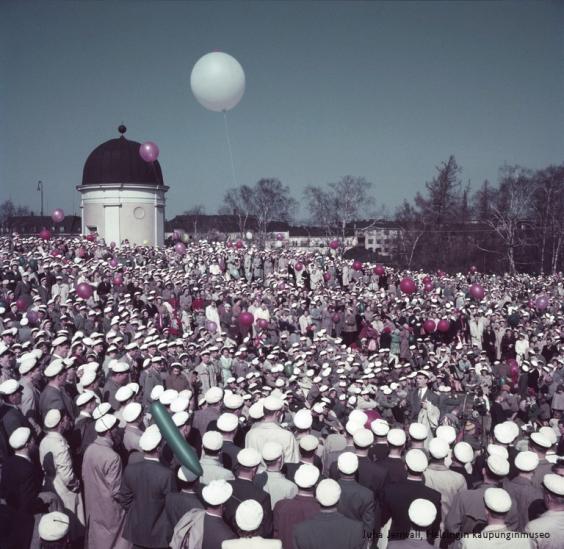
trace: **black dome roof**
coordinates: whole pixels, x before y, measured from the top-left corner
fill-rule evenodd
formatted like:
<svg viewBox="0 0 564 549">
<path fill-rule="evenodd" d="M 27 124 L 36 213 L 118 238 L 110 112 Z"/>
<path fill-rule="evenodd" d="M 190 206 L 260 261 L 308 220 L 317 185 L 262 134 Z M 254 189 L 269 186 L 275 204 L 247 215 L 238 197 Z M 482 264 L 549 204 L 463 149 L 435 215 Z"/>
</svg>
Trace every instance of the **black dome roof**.
<svg viewBox="0 0 564 549">
<path fill-rule="evenodd" d="M 103 143 L 93 150 L 85 162 L 83 172 L 82 185 L 91 185 L 124 183 L 164 185 L 161 168 L 158 160 L 153 163 L 143 161 L 139 154 L 140 143 L 126 139 L 124 134 L 126 130 L 125 126 L 119 126 L 121 137 Z"/>
</svg>

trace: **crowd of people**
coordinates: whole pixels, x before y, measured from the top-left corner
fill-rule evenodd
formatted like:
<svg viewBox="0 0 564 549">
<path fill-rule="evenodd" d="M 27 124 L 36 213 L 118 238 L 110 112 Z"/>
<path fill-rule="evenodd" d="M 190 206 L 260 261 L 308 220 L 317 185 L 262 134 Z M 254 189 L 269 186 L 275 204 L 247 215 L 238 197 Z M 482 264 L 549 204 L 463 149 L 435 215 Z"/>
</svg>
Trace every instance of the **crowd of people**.
<svg viewBox="0 0 564 549">
<path fill-rule="evenodd" d="M 526 547 L 564 549 L 564 288 L 561 276 L 485 275 L 475 270 L 458 274 L 410 272 L 343 259 L 339 250 L 303 251 L 281 247 L 266 251 L 242 243 L 202 241 L 160 248 L 107 245 L 99 239 L 20 237 L 0 238 L 0 548 L 153 548 L 196 549 L 265 548 L 306 549 Z M 183 464 L 151 416 L 153 402 L 160 402 L 199 458 L 202 475 Z M 486 291 L 483 299 L 474 299 L 468 289 L 475 282 Z M 418 286 L 405 294 L 399 284 L 407 276 Z"/>
</svg>

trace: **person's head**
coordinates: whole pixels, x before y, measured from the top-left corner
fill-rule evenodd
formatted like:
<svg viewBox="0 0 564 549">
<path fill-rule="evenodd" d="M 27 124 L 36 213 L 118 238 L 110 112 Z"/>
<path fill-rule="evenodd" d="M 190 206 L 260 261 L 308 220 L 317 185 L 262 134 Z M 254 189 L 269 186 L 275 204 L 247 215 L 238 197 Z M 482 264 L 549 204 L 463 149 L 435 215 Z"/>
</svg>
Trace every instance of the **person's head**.
<svg viewBox="0 0 564 549">
<path fill-rule="evenodd" d="M 246 448 L 239 451 L 237 455 L 238 468 L 237 471 L 237 476 L 244 479 L 253 480 L 256 474 L 257 469 L 261 461 L 261 455 L 254 448 Z"/>
<path fill-rule="evenodd" d="M 202 438 L 202 446 L 204 451 L 207 456 L 213 457 L 217 457 L 222 449 L 223 443 L 223 437 L 221 433 L 217 431 L 207 431 Z"/>
<path fill-rule="evenodd" d="M 407 470 L 407 474 L 409 479 L 418 480 L 422 480 L 424 471 L 427 469 L 428 464 L 428 460 L 426 454 L 420 449 L 411 449 L 406 453 L 405 458 L 405 462 Z"/>
<path fill-rule="evenodd" d="M 336 510 L 341 494 L 341 487 L 334 479 L 323 479 L 317 486 L 315 494 L 318 502 L 321 507 L 322 512 L 330 512 Z"/>
<path fill-rule="evenodd" d="M 95 430 L 98 436 L 110 440 L 113 446 L 115 444 L 120 440 L 120 433 L 118 429 L 119 423 L 117 419 L 114 415 L 110 414 L 105 414 L 95 422 Z"/>
<path fill-rule="evenodd" d="M 530 449 L 536 453 L 539 458 L 543 459 L 550 448 L 552 444 L 550 440 L 543 434 L 539 432 L 534 432 L 530 434 Z"/>
<path fill-rule="evenodd" d="M 233 487 L 224 480 L 213 480 L 202 489 L 202 498 L 204 501 L 206 512 L 217 516 L 222 516 L 223 508 L 224 504 L 231 496 L 233 492 Z"/>
<path fill-rule="evenodd" d="M 195 491 L 198 484 L 199 476 L 185 466 L 180 466 L 177 472 L 177 481 L 178 487 L 180 491 L 193 492 Z"/>
<path fill-rule="evenodd" d="M 71 547 L 69 532 L 70 519 L 66 513 L 55 511 L 43 515 L 39 521 L 38 530 L 40 541 L 40 549 L 66 549 Z"/>
<path fill-rule="evenodd" d="M 421 498 L 417 498 L 411 502 L 408 510 L 408 514 L 412 530 L 418 534 L 416 537 L 423 540 L 426 536 L 426 531 L 434 522 L 437 516 L 437 509 L 434 503 L 429 500 Z"/>
<path fill-rule="evenodd" d="M 428 379 L 427 375 L 423 374 L 424 373 L 421 373 L 417 374 L 415 379 L 417 388 L 420 389 L 426 388 L 428 384 L 429 379 Z"/>
<path fill-rule="evenodd" d="M 498 523 L 504 523 L 506 517 L 512 506 L 512 501 L 510 496 L 506 490 L 496 487 L 490 487 L 485 490 L 484 495 L 484 501 L 487 519 L 489 524 Z"/>
<path fill-rule="evenodd" d="M 553 473 L 548 473 L 543 478 L 542 484 L 544 493 L 544 502 L 548 510 L 564 510 L 564 477 Z"/>
<path fill-rule="evenodd" d="M 69 429 L 70 425 L 70 419 L 68 415 L 63 411 L 56 409 L 49 409 L 45 415 L 43 423 L 46 431 L 51 432 L 56 432 L 61 434 L 65 432 Z"/>
<path fill-rule="evenodd" d="M 265 398 L 263 402 L 264 417 L 266 421 L 278 421 L 283 413 L 283 409 L 284 405 L 283 401 L 275 396 L 270 396 Z"/>
<path fill-rule="evenodd" d="M 21 403 L 23 388 L 21 384 L 15 379 L 9 379 L 0 384 L 0 398 L 10 405 L 17 406 Z"/>
<path fill-rule="evenodd" d="M 241 538 L 250 537 L 257 535 L 263 519 L 264 513 L 261 504 L 255 500 L 252 499 L 248 499 L 241 502 L 238 506 L 235 515 L 235 521 L 238 533 Z"/>
<path fill-rule="evenodd" d="M 509 473 L 509 468 L 510 468 L 508 460 L 500 455 L 496 454 L 488 455 L 485 466 L 482 470 L 485 482 L 491 484 L 499 484 Z"/>
<path fill-rule="evenodd" d="M 35 438 L 32 435 L 31 430 L 27 427 L 17 427 L 12 433 L 9 438 L 9 445 L 16 454 L 31 456 L 36 448 Z"/>
<path fill-rule="evenodd" d="M 141 436 L 139 440 L 139 446 L 143 452 L 145 456 L 152 457 L 158 457 L 159 449 L 162 442 L 162 436 L 158 427 L 156 424 L 153 424 L 148 427 Z"/>
<path fill-rule="evenodd" d="M 406 435 L 404 429 L 394 428 L 390 429 L 387 435 L 387 440 L 390 450 L 390 455 L 400 455 L 405 445 L 406 441 Z"/>
<path fill-rule="evenodd" d="M 281 470 L 284 463 L 283 448 L 281 444 L 277 442 L 272 441 L 265 443 L 262 449 L 262 457 L 268 471 L 277 472 Z"/>
</svg>

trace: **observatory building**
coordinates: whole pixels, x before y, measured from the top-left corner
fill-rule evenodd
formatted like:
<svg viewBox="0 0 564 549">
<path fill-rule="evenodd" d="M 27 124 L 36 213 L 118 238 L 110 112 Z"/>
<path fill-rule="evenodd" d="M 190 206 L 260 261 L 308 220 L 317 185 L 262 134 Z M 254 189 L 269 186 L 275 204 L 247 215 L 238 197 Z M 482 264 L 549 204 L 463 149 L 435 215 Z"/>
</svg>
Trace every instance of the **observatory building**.
<svg viewBox="0 0 564 549">
<path fill-rule="evenodd" d="M 126 127 L 122 125 L 118 129 L 121 136 L 103 143 L 93 150 L 86 160 L 83 171 L 82 184 L 75 188 L 81 193 L 82 234 L 97 233 L 107 244 L 114 242 L 119 246 L 127 240 L 130 245 L 142 245 L 163 246 L 164 240 L 165 194 L 170 188 L 164 185 L 161 168 L 159 162 L 145 162 L 140 156 L 139 152 L 141 144 L 125 137 Z"/>
</svg>

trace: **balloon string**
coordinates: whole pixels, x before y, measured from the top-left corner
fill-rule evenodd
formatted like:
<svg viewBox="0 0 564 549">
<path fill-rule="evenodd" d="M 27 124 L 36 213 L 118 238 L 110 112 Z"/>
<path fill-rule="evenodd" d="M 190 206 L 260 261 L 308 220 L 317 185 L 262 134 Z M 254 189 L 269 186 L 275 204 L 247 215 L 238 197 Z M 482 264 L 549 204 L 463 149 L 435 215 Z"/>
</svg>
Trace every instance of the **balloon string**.
<svg viewBox="0 0 564 549">
<path fill-rule="evenodd" d="M 235 188 L 237 185 L 237 181 L 236 177 L 235 170 L 233 155 L 229 131 L 227 116 L 226 111 L 223 111 L 224 119 L 225 131 L 228 148 L 231 166 L 232 176 Z"/>
</svg>

